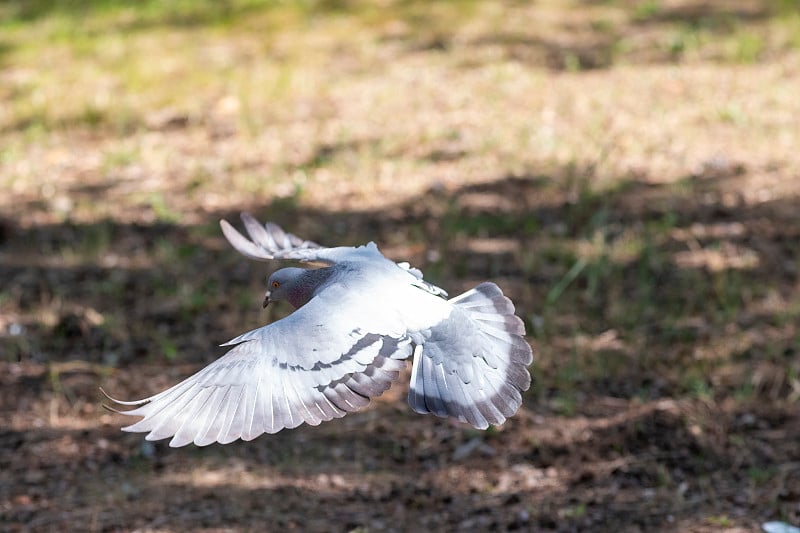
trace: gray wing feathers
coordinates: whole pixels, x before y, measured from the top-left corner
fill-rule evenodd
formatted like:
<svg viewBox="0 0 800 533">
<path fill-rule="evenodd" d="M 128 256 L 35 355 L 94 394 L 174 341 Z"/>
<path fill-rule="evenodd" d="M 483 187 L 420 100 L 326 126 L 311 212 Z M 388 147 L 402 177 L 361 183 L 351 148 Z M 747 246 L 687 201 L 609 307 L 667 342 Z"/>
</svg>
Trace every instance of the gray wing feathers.
<svg viewBox="0 0 800 533">
<path fill-rule="evenodd" d="M 381 356 L 375 358 L 373 364 L 366 368 L 363 372 L 350 374 L 344 384 L 355 392 L 366 397 L 372 397 L 379 396 L 388 389 L 393 381 L 397 379 L 399 375 L 399 371 L 406 367 L 406 363 L 402 360 L 391 359 Z"/>
<path fill-rule="evenodd" d="M 231 345 L 251 341 L 262 343 L 264 352 L 281 364 L 306 370 L 323 370 L 329 365 L 348 364 L 347 372 L 361 371 L 383 347 L 380 338 L 402 339 L 406 334 L 405 327 L 385 312 L 385 302 L 380 298 L 365 298 L 349 287 L 337 285 L 327 288 L 302 307 L 286 317 L 269 325 L 246 333 L 224 344 Z"/>
<path fill-rule="evenodd" d="M 333 380 L 326 385 L 320 387 L 321 391 L 336 405 L 341 409 L 348 411 L 356 410 L 366 405 L 363 399 L 378 396 L 385 392 L 398 377 L 400 371 L 406 367 L 405 359 L 410 355 L 410 348 L 411 344 L 409 339 L 395 339 L 384 337 L 378 352 L 369 365 L 364 367 L 363 371 L 350 373 L 346 376 L 338 380 Z"/>
<path fill-rule="evenodd" d="M 171 437 L 170 446 L 177 447 L 192 443 L 201 446 L 215 442 L 226 443 L 237 439 L 250 440 L 264 433 L 274 433 L 285 428 L 293 428 L 303 423 L 314 425 L 365 407 L 372 397 L 382 394 L 397 377 L 406 362 L 392 358 L 402 356 L 404 343 L 396 339 L 376 339 L 362 348 L 323 370 L 284 365 L 264 356 L 264 346 L 257 341 L 249 341 L 238 345 L 217 361 L 172 388 L 145 400 L 143 405 L 121 414 L 144 417 L 140 421 L 122 429 L 133 432 L 148 432 L 147 440 L 156 440 Z M 347 364 L 356 360 L 355 371 Z"/>
<path fill-rule="evenodd" d="M 316 261 L 328 263 L 330 261 L 320 256 L 320 253 L 327 249 L 311 241 L 306 241 L 290 233 L 284 231 L 276 224 L 269 222 L 263 225 L 250 215 L 242 212 L 241 217 L 250 239 L 246 238 L 225 220 L 220 221 L 221 228 L 226 238 L 235 249 L 247 257 L 256 260 L 289 259 L 304 261 Z"/>
<path fill-rule="evenodd" d="M 531 347 L 524 339 L 524 324 L 514 313 L 514 306 L 495 284 L 485 283 L 449 301 L 457 307 L 449 318 L 432 328 L 429 337 L 421 348 L 414 352 L 409 403 L 414 410 L 421 413 L 431 413 L 441 417 L 451 416 L 482 430 L 490 424 L 499 425 L 518 410 L 522 401 L 521 392 L 530 388 L 530 376 L 527 367 L 532 361 Z"/>
<path fill-rule="evenodd" d="M 272 260 L 293 260 L 328 265 L 345 260 L 366 260 L 385 259 L 373 242 L 357 247 L 324 247 L 314 242 L 305 240 L 285 231 L 276 224 L 269 222 L 263 225 L 246 212 L 240 215 L 250 239 L 244 236 L 225 220 L 220 221 L 221 228 L 226 238 L 235 249 L 248 258 L 261 261 Z M 422 272 L 407 262 L 401 262 L 396 265 L 414 277 L 412 284 L 434 295 L 446 298 L 448 296 L 446 291 L 424 280 Z"/>
<path fill-rule="evenodd" d="M 403 323 L 392 313 L 386 313 L 385 298 L 364 298 L 362 292 L 342 284 L 328 287 L 286 318 L 238 337 L 228 344 L 234 344 L 227 354 L 177 385 L 142 401 L 130 403 L 139 407 L 123 413 L 144 418 L 125 430 L 148 433 L 151 440 L 173 436 L 170 446 L 180 446 L 193 442 L 198 445 L 242 439 L 249 440 L 263 433 L 273 433 L 305 423 L 315 425 L 366 406 L 371 398 L 384 392 L 396 378 L 410 352 L 411 343 Z"/>
</svg>

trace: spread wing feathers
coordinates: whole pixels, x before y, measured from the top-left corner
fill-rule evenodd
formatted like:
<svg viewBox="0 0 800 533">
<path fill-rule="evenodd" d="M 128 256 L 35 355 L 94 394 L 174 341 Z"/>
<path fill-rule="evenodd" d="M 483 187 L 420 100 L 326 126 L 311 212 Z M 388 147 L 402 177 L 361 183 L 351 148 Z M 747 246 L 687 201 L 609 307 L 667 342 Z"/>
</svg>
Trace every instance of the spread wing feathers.
<svg viewBox="0 0 800 533">
<path fill-rule="evenodd" d="M 238 439 L 251 440 L 264 433 L 273 433 L 305 423 L 316 425 L 365 407 L 372 397 L 382 394 L 398 376 L 410 351 L 408 340 L 376 337 L 342 359 L 355 362 L 349 366 L 343 362 L 320 370 L 309 370 L 280 363 L 266 354 L 264 345 L 257 340 L 240 343 L 220 359 L 169 389 L 139 402 L 119 402 L 141 406 L 121 414 L 144 417 L 141 420 L 122 429 L 131 432 L 147 432 L 147 441 L 171 437 L 170 446 L 179 447 L 191 443 L 202 446 L 217 442 L 224 444 Z"/>
<path fill-rule="evenodd" d="M 532 361 L 532 350 L 524 338 L 524 324 L 514 313 L 514 306 L 494 283 L 484 283 L 451 300 L 457 309 L 450 316 L 432 328 L 426 341 L 415 350 L 412 366 L 411 384 L 408 401 L 412 409 L 420 413 L 432 413 L 441 417 L 453 417 L 482 430 L 490 424 L 499 425 L 518 410 L 522 401 L 521 393 L 529 388 L 531 379 L 528 368 Z"/>
<path fill-rule="evenodd" d="M 223 233 L 232 246 L 243 255 L 251 259 L 263 261 L 276 259 L 281 260 L 295 260 L 323 265 L 330 265 L 340 261 L 383 258 L 375 244 L 371 242 L 364 246 L 354 247 L 340 247 L 328 248 L 311 241 L 306 241 L 290 233 L 286 232 L 276 224 L 269 222 L 263 225 L 247 213 L 241 213 L 241 219 L 250 238 L 244 236 L 225 220 L 219 221 Z M 423 273 L 418 269 L 410 266 L 409 262 L 399 262 L 398 266 L 416 278 L 412 284 L 434 295 L 446 298 L 448 293 L 441 288 L 423 280 Z"/>
<path fill-rule="evenodd" d="M 256 260 L 289 259 L 304 261 L 315 261 L 327 264 L 332 262 L 319 255 L 327 249 L 316 243 L 304 240 L 283 230 L 276 224 L 269 222 L 263 225 L 250 215 L 242 212 L 241 217 L 250 239 L 245 237 L 224 219 L 219 222 L 226 238 L 235 249 L 247 257 Z"/>
<path fill-rule="evenodd" d="M 368 363 L 368 348 L 372 345 L 377 352 L 380 344 L 375 344 L 380 337 L 404 338 L 406 334 L 405 325 L 387 308 L 385 295 L 363 296 L 366 292 L 355 287 L 332 284 L 319 291 L 309 302 L 286 317 L 269 325 L 250 331 L 227 342 L 223 346 L 232 345 L 255 340 L 263 347 L 263 353 L 275 358 L 278 363 L 305 370 L 314 370 L 323 375 L 333 367 L 344 364 L 344 372 L 333 377 L 329 381 L 340 378 L 343 373 L 362 370 L 351 365 Z"/>
<path fill-rule="evenodd" d="M 353 247 L 325 247 L 310 241 L 305 241 L 298 237 L 281 229 L 277 224 L 267 222 L 264 226 L 247 213 L 242 213 L 241 216 L 250 239 L 244 236 L 225 220 L 220 221 L 221 228 L 226 238 L 235 249 L 248 258 L 263 261 L 275 259 L 280 260 L 296 260 L 325 266 L 346 260 L 372 259 L 383 258 L 374 243 L 369 243 L 365 246 Z"/>
</svg>

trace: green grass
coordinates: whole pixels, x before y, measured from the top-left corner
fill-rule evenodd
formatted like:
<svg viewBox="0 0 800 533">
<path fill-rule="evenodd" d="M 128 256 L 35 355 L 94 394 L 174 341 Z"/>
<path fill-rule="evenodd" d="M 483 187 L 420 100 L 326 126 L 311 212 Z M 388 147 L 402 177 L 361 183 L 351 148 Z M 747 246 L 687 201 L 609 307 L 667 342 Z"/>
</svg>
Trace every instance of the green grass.
<svg viewBox="0 0 800 533">
<path fill-rule="evenodd" d="M 255 133 L 264 126 L 258 117 L 264 98 L 291 99 L 310 70 L 328 61 L 332 39 L 344 53 L 359 55 L 369 64 L 381 61 L 372 55 L 397 26 L 398 40 L 413 49 L 434 39 L 456 47 L 490 38 L 503 20 L 493 3 L 461 0 L 442 2 L 391 2 L 381 8 L 370 2 L 231 0 L 224 2 L 139 2 L 99 1 L 63 2 L 53 1 L 9 2 L 0 7 L 0 18 L 5 35 L 1 57 L 8 67 L 28 63 L 44 66 L 13 86 L 9 103 L 12 113 L 1 129 L 38 131 L 104 127 L 121 134 L 142 128 L 148 112 L 171 106 L 192 117 L 202 113 L 193 97 L 198 86 L 206 85 L 234 94 L 241 103 L 237 121 L 244 130 Z M 800 38 L 800 11 L 785 2 L 771 8 L 774 15 L 755 26 L 742 24 L 722 8 L 708 17 L 686 22 L 658 19 L 664 8 L 659 2 L 640 2 L 634 10 L 604 5 L 586 11 L 591 36 L 616 35 L 600 65 L 635 63 L 641 52 L 627 35 L 636 33 L 639 22 L 653 19 L 670 58 L 677 61 L 705 59 L 749 63 L 796 46 Z M 586 68 L 583 43 L 562 54 L 561 69 L 574 72 Z M 228 39 L 231 52 L 244 45 L 241 57 L 208 56 L 209 50 Z M 534 33 L 541 33 L 544 41 L 561 38 L 559 25 L 551 29 L 533 26 Z M 504 7 L 517 11 L 520 22 L 537 14 L 511 3 Z M 274 62 L 251 68 L 258 57 L 275 58 Z M 311 31 L 318 39 L 300 39 Z M 69 98 L 60 98 L 57 92 L 66 90 Z M 155 69 L 154 56 L 164 67 Z M 458 36 L 468 29 L 470 37 Z M 282 44 L 288 38 L 295 46 Z M 69 94 L 72 87 L 82 90 Z M 513 40 L 506 45 L 513 51 Z"/>
</svg>

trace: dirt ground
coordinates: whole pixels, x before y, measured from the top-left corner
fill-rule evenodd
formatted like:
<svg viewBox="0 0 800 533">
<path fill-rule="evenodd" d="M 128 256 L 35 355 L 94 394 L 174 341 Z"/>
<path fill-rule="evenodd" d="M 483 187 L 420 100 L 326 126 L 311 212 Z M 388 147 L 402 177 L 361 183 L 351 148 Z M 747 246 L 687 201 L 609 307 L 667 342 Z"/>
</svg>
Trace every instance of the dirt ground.
<svg viewBox="0 0 800 533">
<path fill-rule="evenodd" d="M 254 20 L 290 25 L 284 12 L 226 14 L 224 26 L 168 16 L 86 9 L 87 35 L 62 31 L 75 22 L 45 1 L 22 8 L 0 43 L 5 89 L 0 88 L 0 176 L 5 189 L 0 200 L 0 531 L 716 531 L 756 531 L 769 519 L 800 525 L 800 143 L 800 47 L 800 14 L 778 2 L 611 2 L 470 2 L 469 16 L 438 2 L 424 31 L 415 31 L 420 5 L 388 2 L 385 14 L 366 10 L 365 23 L 342 7 L 261 43 Z M 219 218 L 237 223 L 241 209 L 324 245 L 349 245 L 374 240 L 391 259 L 409 261 L 453 295 L 491 278 L 514 300 L 534 350 L 533 383 L 517 416 L 483 433 L 452 421 L 413 414 L 406 405 L 407 375 L 365 410 L 342 419 L 223 446 L 173 448 L 119 431 L 126 419 L 103 409 L 99 386 L 120 399 L 140 398 L 161 391 L 224 353 L 218 344 L 289 312 L 283 306 L 261 310 L 265 278 L 273 267 L 240 257 L 221 237 Z M 116 114 L 91 100 L 109 83 L 119 95 Z M 155 49 L 162 53 L 164 79 L 141 78 Z M 245 72 L 268 88 L 247 86 Z"/>
<path fill-rule="evenodd" d="M 163 389 L 222 351 L 211 347 L 263 318 L 258 311 L 262 269 L 236 257 L 217 237 L 207 237 L 209 243 L 180 264 L 157 264 L 144 268 L 12 264 L 7 258 L 2 265 L 4 279 L 12 279 L 20 308 L 58 293 L 62 301 L 50 327 L 27 324 L 17 343 L 3 342 L 18 352 L 18 361 L 2 361 L 3 416 L 0 481 L 4 530 L 269 530 L 327 531 L 480 530 L 755 530 L 760 521 L 777 516 L 796 522 L 800 516 L 800 430 L 796 394 L 789 399 L 791 383 L 777 371 L 761 377 L 748 397 L 739 391 L 734 370 L 708 394 L 685 397 L 673 381 L 673 372 L 660 377 L 658 368 L 635 365 L 577 381 L 571 409 L 560 408 L 560 391 L 534 368 L 535 382 L 519 414 L 502 427 L 484 434 L 452 422 L 412 414 L 404 403 L 405 380 L 366 411 L 315 428 L 303 427 L 246 443 L 174 450 L 119 431 L 121 417 L 102 411 L 98 385 L 128 399 Z M 748 241 L 773 250 L 793 250 L 800 228 L 792 207 L 778 204 L 747 212 L 687 205 L 680 210 L 688 227 L 698 218 L 708 224 L 737 222 L 744 225 Z M 287 217 L 312 217 L 316 238 L 340 222 L 380 238 L 403 232 L 410 220 L 386 220 L 384 214 L 310 215 L 297 211 Z M 120 226 L 110 229 L 115 253 L 134 256 L 159 237 L 178 244 L 188 237 L 184 226 Z M 788 335 L 782 356 L 797 361 L 795 323 L 776 323 L 775 315 L 740 313 L 734 318 L 752 338 L 751 350 L 766 337 Z M 498 275 L 522 311 L 539 299 L 527 300 L 494 252 L 475 252 L 458 259 L 469 267 L 463 278 Z M 186 278 L 194 290 L 210 283 L 218 295 L 194 309 L 176 309 L 153 288 Z M 66 238 L 75 228 L 49 227 L 26 230 L 11 226 L 4 242 L 4 259 L 14 250 Z M 594 357 L 628 358 L 615 334 L 602 333 L 588 340 Z M 161 332 L 187 355 L 178 362 L 152 360 L 160 337 L 137 333 L 149 327 Z M 513 205 L 538 192 L 526 179 L 490 187 Z M 120 326 L 104 329 L 91 309 L 123 308 Z M 759 276 L 786 277 L 787 256 L 770 257 Z M 123 284 L 123 290 L 108 301 L 103 293 L 82 294 L 86 284 Z M 533 340 L 539 365 L 556 356 L 559 339 L 547 350 Z M 691 322 L 678 336 L 716 337 Z M 236 284 L 252 288 L 243 304 L 228 297 Z M 438 222 L 420 207 L 418 222 L 431 227 Z M 646 212 L 626 214 L 633 223 L 652 215 Z M 546 211 L 520 211 L 522 216 L 550 217 Z"/>
</svg>

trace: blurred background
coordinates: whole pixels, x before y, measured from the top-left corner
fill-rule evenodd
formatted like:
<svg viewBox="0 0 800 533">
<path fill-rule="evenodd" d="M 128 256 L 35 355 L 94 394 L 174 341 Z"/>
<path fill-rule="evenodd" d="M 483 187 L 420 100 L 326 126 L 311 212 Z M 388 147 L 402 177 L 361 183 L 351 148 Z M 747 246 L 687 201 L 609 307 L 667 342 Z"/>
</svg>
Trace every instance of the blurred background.
<svg viewBox="0 0 800 533">
<path fill-rule="evenodd" d="M 536 1 L 306 0 L 151 1 L 1 0 L 0 13 L 0 529 L 112 531 L 547 531 L 753 531 L 765 520 L 800 522 L 800 6 L 796 0 L 543 0 Z M 139 398 L 161 391 L 225 352 L 216 345 L 289 312 L 285 306 L 261 311 L 265 277 L 275 265 L 248 262 L 229 247 L 218 230 L 220 217 L 237 224 L 242 209 L 328 246 L 375 242 L 394 260 L 408 260 L 453 295 L 489 278 L 515 301 L 535 351 L 534 383 L 519 414 L 502 427 L 481 433 L 455 422 L 412 414 L 405 404 L 405 380 L 365 411 L 315 428 L 303 427 L 246 443 L 174 450 L 119 431 L 125 420 L 102 409 L 98 386 L 123 399 Z"/>
</svg>

